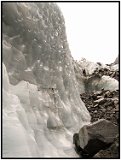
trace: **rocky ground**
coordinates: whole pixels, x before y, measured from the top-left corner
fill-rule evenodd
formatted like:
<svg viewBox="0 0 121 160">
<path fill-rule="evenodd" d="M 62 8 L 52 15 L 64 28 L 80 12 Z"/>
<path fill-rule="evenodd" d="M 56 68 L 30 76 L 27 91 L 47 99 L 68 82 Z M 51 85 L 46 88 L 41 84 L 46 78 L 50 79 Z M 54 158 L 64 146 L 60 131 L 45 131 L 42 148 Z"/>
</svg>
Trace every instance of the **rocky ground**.
<svg viewBox="0 0 121 160">
<path fill-rule="evenodd" d="M 111 70 L 107 68 L 103 68 L 99 69 L 97 68 L 92 75 L 96 75 L 101 77 L 102 76 L 104 75 L 109 76 L 116 79 L 117 80 L 119 80 L 119 71 L 118 70 L 114 71 L 116 70 Z"/>
<path fill-rule="evenodd" d="M 119 117 L 119 92 L 118 90 L 116 91 L 103 90 L 101 91 L 94 92 L 88 93 L 84 93 L 80 95 L 81 98 L 85 104 L 88 110 L 89 111 L 92 118 L 91 121 L 93 122 L 98 120 L 99 119 L 103 118 L 109 120 L 114 123 L 118 125 L 119 121 L 118 123 Z"/>
<path fill-rule="evenodd" d="M 91 121 L 94 122 L 98 120 L 99 119 L 103 119 L 103 118 L 110 121 L 118 126 L 119 126 L 119 90 L 113 91 L 106 90 L 102 89 L 101 91 L 84 93 L 80 95 L 81 100 L 82 99 L 85 104 L 85 105 L 90 113 L 91 117 Z M 118 158 L 119 156 L 119 137 L 117 137 L 115 141 L 108 149 L 104 150 L 102 150 L 95 155 L 94 157 L 97 158 Z M 107 69 L 101 69 L 99 70 L 94 70 L 96 71 L 92 74 L 95 75 L 100 75 L 98 76 L 106 75 L 110 76 L 118 80 L 119 80 L 119 72 L 117 71 L 111 71 Z"/>
</svg>

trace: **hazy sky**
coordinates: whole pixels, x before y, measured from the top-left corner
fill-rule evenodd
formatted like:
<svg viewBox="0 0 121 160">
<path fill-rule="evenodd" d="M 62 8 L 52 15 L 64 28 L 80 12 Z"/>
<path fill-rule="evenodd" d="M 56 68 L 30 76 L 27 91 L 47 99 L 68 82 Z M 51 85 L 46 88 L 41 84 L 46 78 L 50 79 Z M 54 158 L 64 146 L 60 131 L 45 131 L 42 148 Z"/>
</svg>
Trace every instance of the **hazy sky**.
<svg viewBox="0 0 121 160">
<path fill-rule="evenodd" d="M 87 59 L 91 61 L 97 62 L 110 63 L 114 61 L 118 54 L 118 3 L 57 3 L 61 9 L 65 18 L 66 27 L 66 31 L 70 49 L 73 57 L 78 60 L 82 58 L 80 57 L 84 57 Z"/>
</svg>

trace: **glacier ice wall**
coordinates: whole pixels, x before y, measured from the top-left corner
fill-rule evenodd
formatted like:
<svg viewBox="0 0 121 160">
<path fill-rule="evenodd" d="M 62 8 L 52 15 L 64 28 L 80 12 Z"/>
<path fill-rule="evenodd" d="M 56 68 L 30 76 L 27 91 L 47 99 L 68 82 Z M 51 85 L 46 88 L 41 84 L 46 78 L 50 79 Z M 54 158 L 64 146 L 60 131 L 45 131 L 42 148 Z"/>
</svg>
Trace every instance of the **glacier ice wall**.
<svg viewBox="0 0 121 160">
<path fill-rule="evenodd" d="M 2 22 L 3 34 L 2 32 L 3 44 L 2 46 L 3 50 L 3 86 L 4 84 L 3 93 L 3 156 L 6 157 L 77 157 L 77 156 L 73 148 L 72 139 L 73 133 L 78 132 L 83 125 L 90 123 L 90 116 L 83 102 L 81 101 L 71 56 L 68 45 L 65 30 L 65 23 L 61 12 L 55 3 L 14 3 L 4 2 L 2 5 Z M 85 136 L 83 132 L 82 137 Z"/>
</svg>

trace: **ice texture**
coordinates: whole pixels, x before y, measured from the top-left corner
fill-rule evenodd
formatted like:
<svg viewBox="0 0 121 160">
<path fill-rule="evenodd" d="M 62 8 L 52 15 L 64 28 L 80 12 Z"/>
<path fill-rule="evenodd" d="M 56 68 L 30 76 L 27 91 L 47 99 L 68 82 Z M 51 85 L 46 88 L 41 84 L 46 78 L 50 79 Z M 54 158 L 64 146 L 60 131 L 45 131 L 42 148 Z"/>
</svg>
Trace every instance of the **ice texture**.
<svg viewBox="0 0 121 160">
<path fill-rule="evenodd" d="M 74 150 L 74 147 L 72 141 L 73 133 L 78 132 L 81 127 L 90 123 L 90 116 L 84 104 L 81 100 L 73 64 L 71 55 L 66 37 L 65 24 L 63 16 L 57 5 L 54 3 L 48 3 L 38 2 L 34 3 L 12 2 L 4 2 L 2 5 L 2 23 L 3 31 L 2 35 L 3 39 L 3 81 L 3 151 L 3 157 L 7 158 L 8 157 L 78 157 Z M 85 132 L 81 134 L 84 137 Z"/>
</svg>

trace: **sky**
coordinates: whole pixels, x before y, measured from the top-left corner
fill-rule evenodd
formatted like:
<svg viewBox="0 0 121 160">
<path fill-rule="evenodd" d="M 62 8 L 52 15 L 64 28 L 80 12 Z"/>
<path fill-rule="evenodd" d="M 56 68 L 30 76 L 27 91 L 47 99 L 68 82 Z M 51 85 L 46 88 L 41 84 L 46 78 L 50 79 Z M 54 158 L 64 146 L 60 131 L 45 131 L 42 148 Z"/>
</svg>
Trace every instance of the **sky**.
<svg viewBox="0 0 121 160">
<path fill-rule="evenodd" d="M 118 25 L 118 3 L 64 3 L 60 2 L 62 3 L 57 3 L 63 13 L 65 20 L 66 29 L 67 37 L 72 56 L 75 60 L 79 60 L 83 57 L 90 61 L 97 62 L 107 63 L 111 63 L 115 60 L 118 55 Z"/>
</svg>

